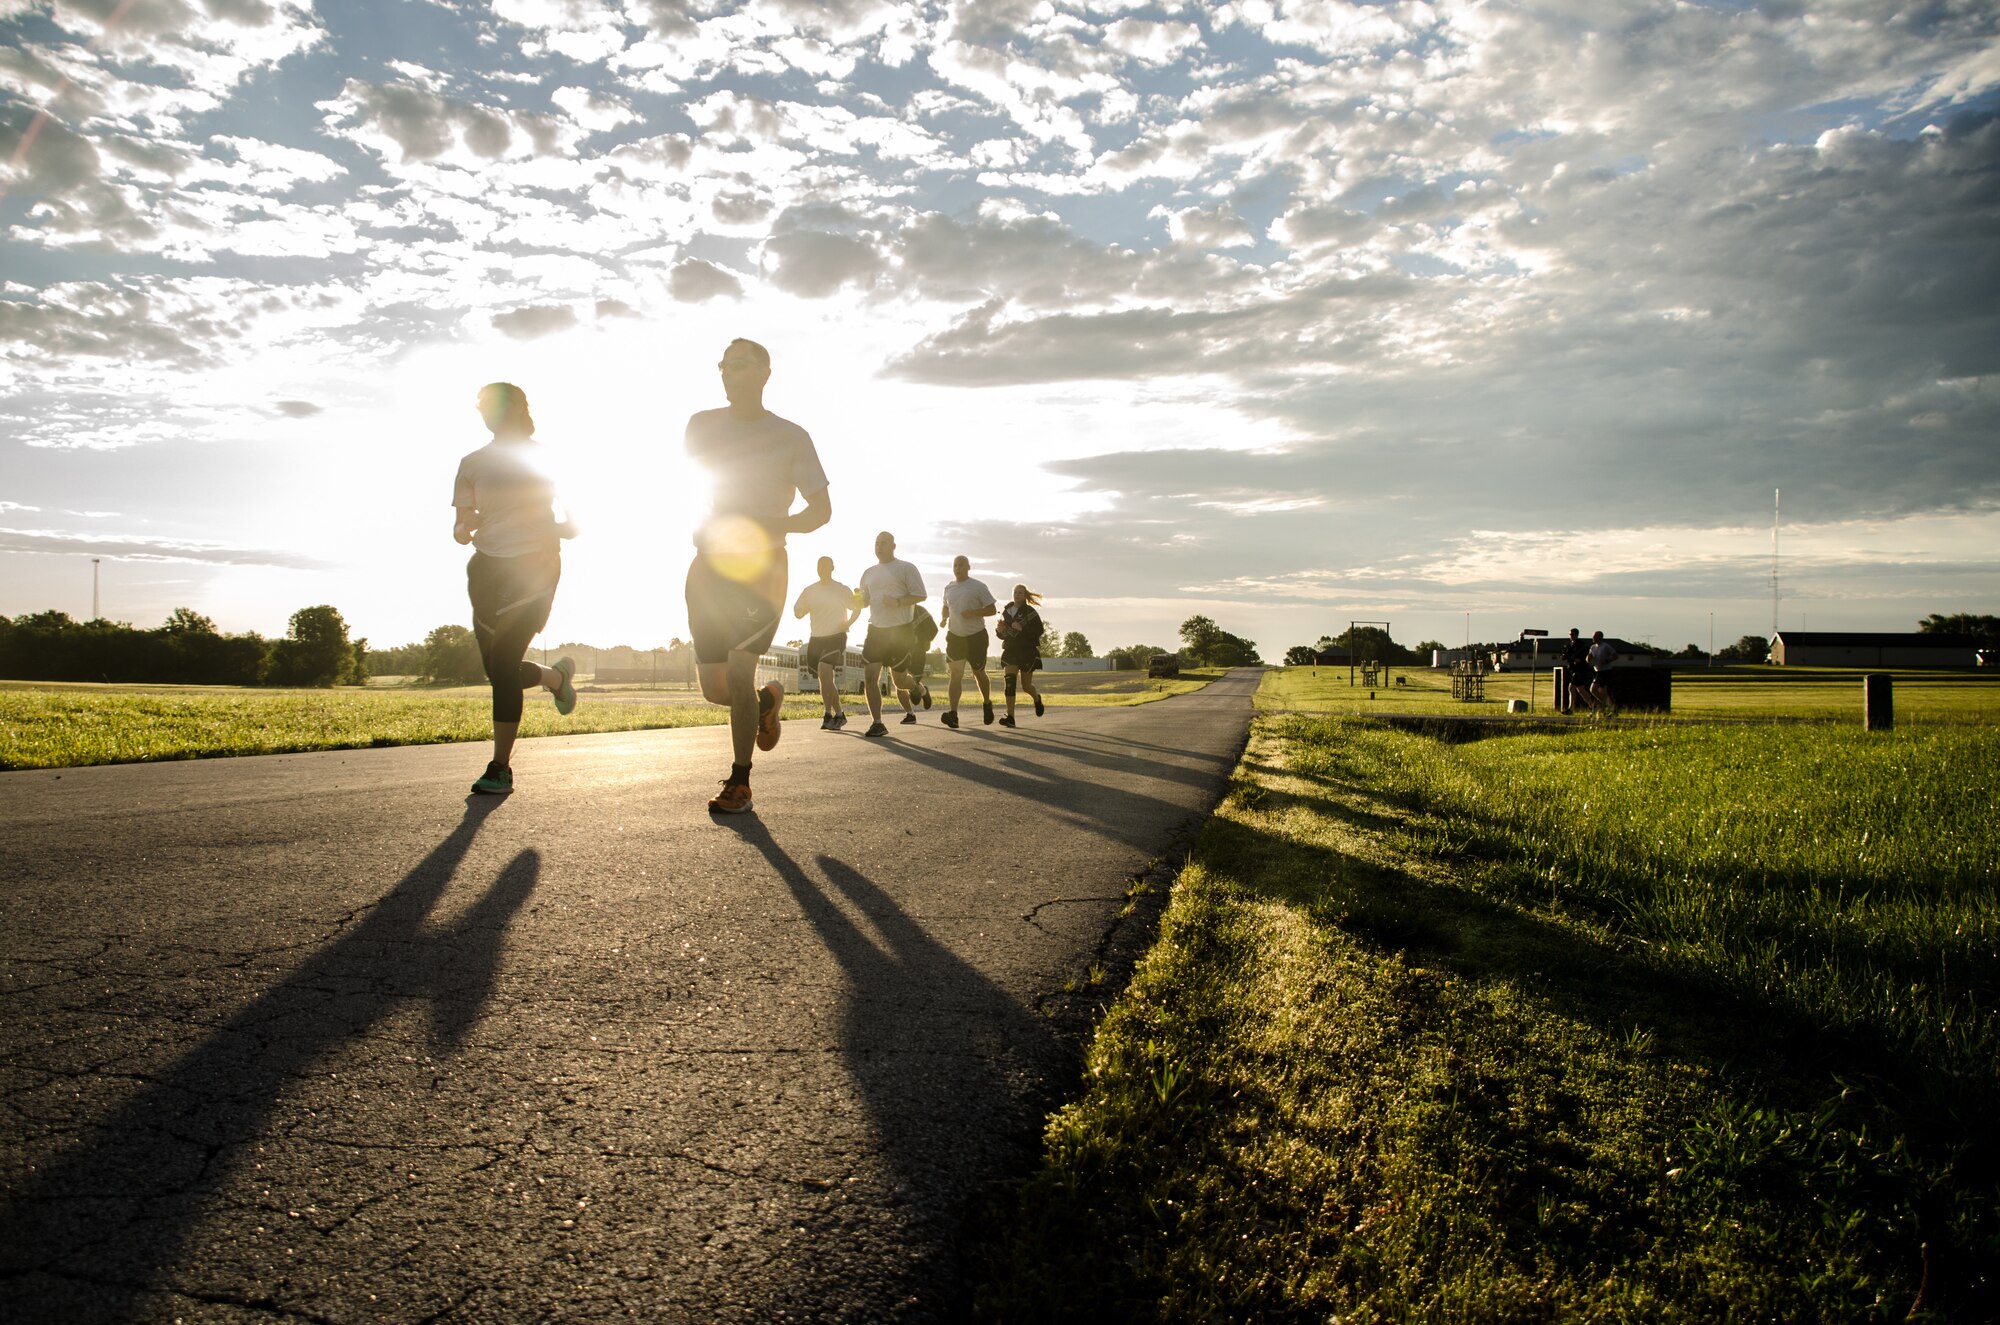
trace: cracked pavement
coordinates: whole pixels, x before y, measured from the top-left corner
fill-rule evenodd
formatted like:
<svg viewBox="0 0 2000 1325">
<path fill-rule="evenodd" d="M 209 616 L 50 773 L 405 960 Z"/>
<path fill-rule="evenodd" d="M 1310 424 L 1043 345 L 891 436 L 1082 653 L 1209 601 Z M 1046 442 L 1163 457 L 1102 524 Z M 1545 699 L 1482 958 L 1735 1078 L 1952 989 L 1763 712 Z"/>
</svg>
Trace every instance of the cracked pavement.
<svg viewBox="0 0 2000 1325">
<path fill-rule="evenodd" d="M 977 1204 L 1034 1163 L 1043 1117 L 1076 1086 L 1077 1053 L 1108 990 L 1088 973 L 1130 966 L 1159 902 L 1126 907 L 1134 879 L 1163 885 L 1225 787 L 1244 743 L 1257 672 L 1245 670 L 1191 695 L 1129 709 L 1058 708 L 1016 730 L 924 720 L 877 741 L 796 722 L 757 765 L 753 813 L 712 820 L 704 803 L 729 761 L 722 727 L 522 741 L 511 798 L 467 798 L 485 748 L 455 745 L 0 774 L 0 1313 L 9 1321 L 955 1321 L 965 1316 Z"/>
</svg>

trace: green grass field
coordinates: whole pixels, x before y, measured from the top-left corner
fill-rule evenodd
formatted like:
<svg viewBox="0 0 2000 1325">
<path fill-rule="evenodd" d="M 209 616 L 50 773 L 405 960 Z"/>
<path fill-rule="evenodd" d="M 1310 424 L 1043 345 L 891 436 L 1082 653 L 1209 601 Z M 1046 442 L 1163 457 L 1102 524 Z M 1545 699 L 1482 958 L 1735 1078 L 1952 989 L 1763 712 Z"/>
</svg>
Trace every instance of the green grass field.
<svg viewBox="0 0 2000 1325">
<path fill-rule="evenodd" d="M 1256 700 L 1261 710 L 1340 713 L 1364 716 L 1383 713 L 1504 714 L 1509 698 L 1533 702 L 1536 716 L 1549 717 L 1553 685 L 1545 673 L 1531 683 L 1528 673 L 1493 674 L 1485 678 L 1485 701 L 1453 700 L 1449 673 L 1420 668 L 1394 670 L 1390 684 L 1373 689 L 1349 683 L 1348 669 L 1290 667 L 1268 672 Z M 1674 671 L 1671 717 L 1712 718 L 1862 721 L 1862 670 L 1740 666 L 1712 671 Z M 2000 723 L 2000 674 L 1986 672 L 1892 671 L 1896 723 Z"/>
<path fill-rule="evenodd" d="M 21 769 L 462 741 L 484 741 L 491 737 L 489 692 L 485 686 L 426 687 L 380 679 L 366 688 L 297 689 L 0 682 L 0 769 Z M 545 693 L 528 695 L 521 730 L 522 737 L 723 724 L 728 715 L 690 690 L 582 685 L 578 709 L 566 719 L 556 715 Z M 1047 674 L 1040 685 L 1052 706 L 1137 704 L 1200 688 L 1221 672 L 1193 673 L 1178 681 L 1149 681 L 1139 672 Z M 817 694 L 787 696 L 786 719 L 814 719 L 821 711 Z M 934 706 L 945 702 L 944 680 L 931 676 Z M 966 691 L 976 703 L 977 691 L 968 678 Z"/>
<path fill-rule="evenodd" d="M 1987 1121 L 2000 1094 L 1999 730 L 1967 724 L 1869 735 L 1847 724 L 1437 728 L 1432 735 L 1344 717 L 1262 717 L 1234 786 L 1174 889 L 1158 940 L 1097 1034 L 1082 1097 L 1048 1123 L 1043 1167 L 1006 1211 L 980 1316 L 1018 1321 L 1991 1320 L 2000 1314 L 2000 1150 Z"/>
</svg>

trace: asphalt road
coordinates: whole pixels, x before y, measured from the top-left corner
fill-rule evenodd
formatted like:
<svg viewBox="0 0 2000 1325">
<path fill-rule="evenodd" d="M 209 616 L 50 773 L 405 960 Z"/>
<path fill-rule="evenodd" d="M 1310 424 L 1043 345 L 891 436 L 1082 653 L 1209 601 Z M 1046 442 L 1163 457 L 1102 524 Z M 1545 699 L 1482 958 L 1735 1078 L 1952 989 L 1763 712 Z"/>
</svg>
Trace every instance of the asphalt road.
<svg viewBox="0 0 2000 1325">
<path fill-rule="evenodd" d="M 729 762 L 723 728 L 523 741 L 511 798 L 467 798 L 484 751 L 462 745 L 0 774 L 0 1317 L 8 1321 L 949 1321 L 963 1318 L 968 1280 L 968 1212 L 995 1184 L 1032 1166 L 1044 1113 L 1072 1088 L 1089 997 L 1062 991 L 1113 948 L 1144 939 L 1116 917 L 1131 879 L 1167 867 L 1220 797 L 1247 731 L 1254 671 L 1188 696 L 1130 709 L 1058 709 L 1017 729 L 939 726 L 935 711 L 880 742 L 797 722 L 757 765 L 755 812 L 712 820 L 704 804 Z"/>
</svg>

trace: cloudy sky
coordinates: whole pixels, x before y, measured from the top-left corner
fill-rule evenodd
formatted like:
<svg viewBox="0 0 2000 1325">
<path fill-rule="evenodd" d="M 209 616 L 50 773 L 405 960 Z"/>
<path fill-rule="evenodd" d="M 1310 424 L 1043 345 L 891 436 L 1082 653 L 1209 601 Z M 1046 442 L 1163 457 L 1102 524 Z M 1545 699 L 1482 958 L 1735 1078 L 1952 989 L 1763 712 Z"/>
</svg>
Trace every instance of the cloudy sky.
<svg viewBox="0 0 2000 1325">
<path fill-rule="evenodd" d="M 793 543 L 795 589 L 821 551 L 855 576 L 885 526 L 935 582 L 960 550 L 993 582 L 1041 588 L 1049 621 L 1099 645 L 1166 642 L 1197 611 L 1277 654 L 1359 618 L 1390 620 L 1404 642 L 1582 625 L 1672 646 L 1769 631 L 1773 490 L 1783 489 L 1782 625 L 1909 630 L 1926 612 L 2000 609 L 2000 11 L 1988 0 L 1888 0 L 1112 3 L 1108 0 L 0 0 L 0 612 L 90 611 L 91 557 L 101 558 L 103 615 L 150 627 L 184 604 L 233 629 L 280 633 L 294 608 L 329 601 L 376 644 L 403 643 L 466 613 L 448 503 L 456 458 L 485 439 L 470 405 L 480 383 L 506 377 L 527 389 L 580 519 L 550 637 L 650 646 L 686 632 L 679 588 L 703 486 L 679 456 L 685 416 L 722 402 L 713 365 L 727 338 L 747 334 L 774 351 L 769 404 L 813 433 L 833 481 L 834 523 Z"/>
</svg>

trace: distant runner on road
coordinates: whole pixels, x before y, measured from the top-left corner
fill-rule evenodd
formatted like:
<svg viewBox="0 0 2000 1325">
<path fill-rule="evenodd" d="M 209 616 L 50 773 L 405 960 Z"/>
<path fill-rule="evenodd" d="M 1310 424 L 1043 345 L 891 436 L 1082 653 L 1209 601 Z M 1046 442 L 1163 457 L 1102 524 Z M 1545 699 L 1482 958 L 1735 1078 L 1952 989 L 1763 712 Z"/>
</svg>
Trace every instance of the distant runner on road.
<svg viewBox="0 0 2000 1325">
<path fill-rule="evenodd" d="M 1002 726 L 1014 727 L 1017 683 L 1032 697 L 1036 717 L 1044 714 L 1044 700 L 1033 684 L 1033 673 L 1041 667 L 1040 643 L 1044 626 L 1037 609 L 1042 597 L 1023 584 L 1015 584 L 1010 604 L 1003 609 L 996 631 L 1002 642 L 1002 660 L 1005 672 L 1006 715 L 999 720 Z"/>
<path fill-rule="evenodd" d="M 686 425 L 686 453 L 713 474 L 716 489 L 711 513 L 695 533 L 697 552 L 686 576 L 685 597 L 703 697 L 730 710 L 733 763 L 720 793 L 709 801 L 710 811 L 733 813 L 749 810 L 752 748 L 771 750 L 779 741 L 783 684 L 755 685 L 756 666 L 775 635 L 788 585 L 787 534 L 809 532 L 824 525 L 831 516 L 828 480 L 808 432 L 764 408 L 763 393 L 772 365 L 766 348 L 740 337 L 728 343 L 718 366 L 728 406 L 695 413 Z M 795 494 L 805 500 L 802 510 L 791 510 Z"/>
<path fill-rule="evenodd" d="M 560 542 L 577 532 L 567 513 L 558 521 L 555 512 L 557 497 L 542 447 L 533 440 L 535 426 L 524 391 L 510 383 L 494 382 L 480 389 L 475 404 L 493 440 L 462 458 L 453 484 L 454 540 L 475 547 L 466 572 L 475 634 L 492 693 L 493 757 L 472 788 L 476 794 L 505 794 L 512 790 L 511 756 L 524 706 L 523 691 L 537 687 L 553 692 L 558 713 L 566 715 L 575 709 L 574 662 L 566 655 L 552 668 L 524 660 L 530 641 L 545 627 L 560 576 Z"/>
<path fill-rule="evenodd" d="M 984 723 L 990 725 L 996 720 L 989 679 L 986 671 L 989 637 L 985 619 L 998 613 L 997 601 L 984 582 L 969 577 L 969 559 L 961 554 L 953 560 L 953 578 L 944 588 L 941 595 L 949 677 L 947 710 L 941 718 L 946 726 L 956 729 L 959 725 L 958 710 L 965 672 L 969 667 L 982 698 Z"/>
<path fill-rule="evenodd" d="M 888 666 L 905 710 L 903 723 L 917 722 L 909 691 L 915 683 L 907 674 L 910 656 L 916 648 L 912 621 L 915 608 L 926 596 L 921 576 L 913 564 L 895 558 L 895 538 L 886 530 L 877 535 L 875 546 L 878 562 L 864 571 L 856 597 L 869 609 L 869 625 L 864 644 L 864 686 L 872 720 L 865 736 L 882 737 L 888 733 L 882 719 L 881 672 Z"/>
<path fill-rule="evenodd" d="M 810 617 L 809 636 L 803 662 L 805 670 L 816 673 L 824 706 L 822 730 L 835 730 L 846 724 L 846 715 L 838 694 L 838 671 L 847 647 L 847 633 L 859 613 L 853 606 L 853 590 L 833 579 L 834 561 L 824 555 L 816 562 L 819 579 L 802 591 L 794 607 L 795 618 Z"/>
</svg>

